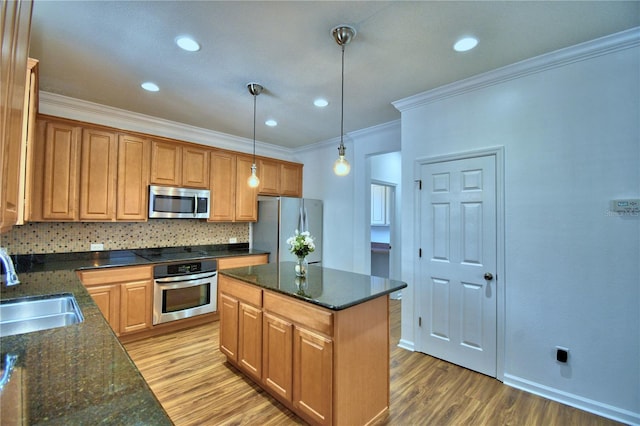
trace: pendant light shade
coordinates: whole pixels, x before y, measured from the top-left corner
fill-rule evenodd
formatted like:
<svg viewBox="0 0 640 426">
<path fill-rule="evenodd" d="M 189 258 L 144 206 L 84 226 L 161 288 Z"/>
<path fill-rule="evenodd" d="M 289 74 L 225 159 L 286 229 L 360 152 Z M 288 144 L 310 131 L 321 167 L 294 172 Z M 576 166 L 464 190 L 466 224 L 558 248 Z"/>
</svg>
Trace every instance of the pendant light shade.
<svg viewBox="0 0 640 426">
<path fill-rule="evenodd" d="M 338 45 L 341 46 L 342 54 L 341 87 L 341 119 L 340 142 L 338 149 L 339 158 L 335 162 L 333 167 L 334 173 L 338 176 L 345 176 L 349 174 L 350 170 L 350 164 L 345 158 L 345 151 L 346 149 L 343 142 L 344 132 L 344 57 L 345 45 L 349 43 L 356 36 L 356 31 L 353 27 L 346 25 L 340 25 L 335 27 L 331 30 L 331 34 Z"/>
<path fill-rule="evenodd" d="M 257 170 L 255 158 L 256 134 L 256 99 L 258 95 L 262 92 L 263 86 L 255 82 L 247 83 L 247 87 L 249 91 L 253 96 L 254 101 L 253 120 L 253 162 L 251 168 L 251 173 L 247 181 L 248 186 L 252 188 L 256 188 L 260 185 L 260 181 L 256 174 Z"/>
</svg>

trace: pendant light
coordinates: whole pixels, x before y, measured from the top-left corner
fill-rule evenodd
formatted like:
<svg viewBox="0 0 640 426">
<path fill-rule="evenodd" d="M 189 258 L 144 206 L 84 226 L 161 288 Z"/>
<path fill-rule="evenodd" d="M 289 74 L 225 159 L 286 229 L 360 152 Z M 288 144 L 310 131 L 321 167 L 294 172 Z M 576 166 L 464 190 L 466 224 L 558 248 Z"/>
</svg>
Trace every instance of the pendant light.
<svg viewBox="0 0 640 426">
<path fill-rule="evenodd" d="M 254 101 L 253 122 L 253 162 L 251 168 L 251 174 L 247 181 L 249 187 L 254 188 L 258 187 L 260 182 L 256 174 L 257 169 L 256 164 L 255 156 L 256 136 L 256 97 L 263 91 L 263 86 L 255 82 L 247 83 L 247 87 L 249 91 L 253 96 Z"/>
<path fill-rule="evenodd" d="M 350 170 L 350 165 L 345 158 L 345 151 L 346 149 L 343 142 L 344 132 L 344 57 L 345 45 L 349 43 L 356 35 L 356 30 L 352 27 L 344 24 L 334 27 L 330 32 L 338 45 L 341 46 L 342 54 L 342 69 L 341 80 L 342 84 L 341 89 L 341 121 L 340 144 L 338 148 L 339 157 L 335 162 L 333 167 L 334 173 L 338 176 L 345 176 L 349 174 Z"/>
</svg>

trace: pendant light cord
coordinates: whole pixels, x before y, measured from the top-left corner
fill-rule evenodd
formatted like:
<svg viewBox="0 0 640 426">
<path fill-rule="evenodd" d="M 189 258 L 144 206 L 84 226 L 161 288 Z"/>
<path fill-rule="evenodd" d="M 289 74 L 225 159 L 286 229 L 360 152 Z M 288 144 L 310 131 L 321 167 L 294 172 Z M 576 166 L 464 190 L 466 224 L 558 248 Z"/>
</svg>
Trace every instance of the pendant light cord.
<svg viewBox="0 0 640 426">
<path fill-rule="evenodd" d="M 344 146 L 343 142 L 343 138 L 344 130 L 343 131 L 344 123 L 344 68 L 344 59 L 345 45 L 343 44 L 341 45 L 342 51 L 342 63 L 341 78 L 342 82 L 341 93 L 341 136 L 340 145 L 342 149 Z"/>
<path fill-rule="evenodd" d="M 255 155 L 256 135 L 256 96 L 255 94 L 253 95 L 254 99 L 254 105 L 253 124 L 253 163 L 255 166 Z"/>
</svg>

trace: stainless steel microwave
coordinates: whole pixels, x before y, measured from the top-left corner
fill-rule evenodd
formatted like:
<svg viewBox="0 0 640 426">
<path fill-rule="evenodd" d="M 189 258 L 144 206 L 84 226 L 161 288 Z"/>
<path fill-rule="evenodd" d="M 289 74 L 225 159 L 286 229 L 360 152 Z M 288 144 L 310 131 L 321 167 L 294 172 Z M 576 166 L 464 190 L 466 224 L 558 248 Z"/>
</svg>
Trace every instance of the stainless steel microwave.
<svg viewBox="0 0 640 426">
<path fill-rule="evenodd" d="M 149 218 L 209 218 L 210 206 L 210 190 L 157 186 L 151 185 L 149 188 Z"/>
</svg>

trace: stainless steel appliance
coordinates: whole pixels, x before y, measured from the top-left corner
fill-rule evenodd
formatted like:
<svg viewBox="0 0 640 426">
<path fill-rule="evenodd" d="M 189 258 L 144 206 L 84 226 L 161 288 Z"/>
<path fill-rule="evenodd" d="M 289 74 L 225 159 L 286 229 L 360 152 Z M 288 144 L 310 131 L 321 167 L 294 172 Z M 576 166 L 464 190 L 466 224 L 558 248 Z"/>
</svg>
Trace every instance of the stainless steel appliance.
<svg viewBox="0 0 640 426">
<path fill-rule="evenodd" d="M 169 187 L 151 185 L 149 188 L 149 218 L 208 218 L 210 210 L 210 190 L 200 189 Z"/>
<path fill-rule="evenodd" d="M 177 262 L 159 264 L 154 267 L 154 298 L 153 321 L 154 325 L 216 311 L 217 307 L 217 262 L 213 260 Z"/>
<path fill-rule="evenodd" d="M 294 235 L 296 229 L 300 231 L 308 231 L 314 239 L 315 251 L 306 256 L 309 263 L 319 263 L 322 259 L 322 245 L 323 205 L 321 200 L 286 197 L 272 197 L 260 196 L 258 200 L 258 221 L 252 224 L 252 248 L 270 252 L 269 262 L 274 263 L 285 261 L 295 261 L 296 257 L 289 250 L 289 246 L 286 242 L 288 238 Z"/>
</svg>

